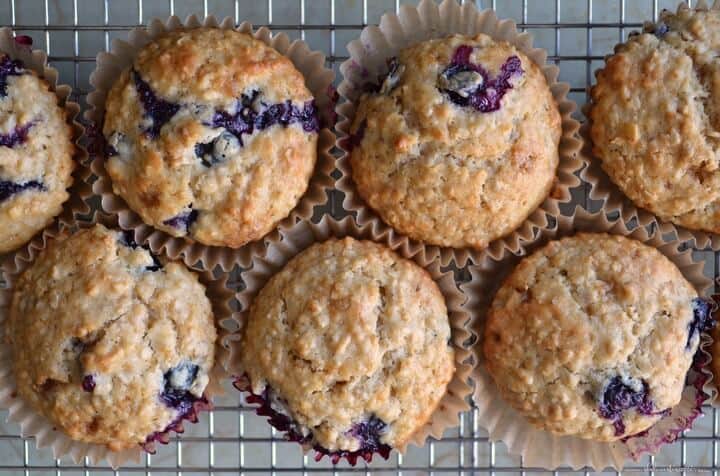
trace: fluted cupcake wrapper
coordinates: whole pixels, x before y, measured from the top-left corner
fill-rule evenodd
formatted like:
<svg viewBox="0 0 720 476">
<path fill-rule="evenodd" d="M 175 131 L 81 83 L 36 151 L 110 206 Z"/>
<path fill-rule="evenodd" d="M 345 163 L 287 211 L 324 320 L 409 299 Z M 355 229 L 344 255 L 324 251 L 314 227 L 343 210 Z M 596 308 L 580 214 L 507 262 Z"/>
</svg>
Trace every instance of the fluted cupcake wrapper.
<svg viewBox="0 0 720 476">
<path fill-rule="evenodd" d="M 356 104 L 369 77 L 374 78 L 387 71 L 386 61 L 404 48 L 421 41 L 457 34 L 473 35 L 483 33 L 497 40 L 507 41 L 524 53 L 542 69 L 562 118 L 562 134 L 559 147 L 559 162 L 554 186 L 549 195 L 539 208 L 533 211 L 520 227 L 506 236 L 490 243 L 489 248 L 496 255 L 506 248 L 518 250 L 523 240 L 532 240 L 533 228 L 546 228 L 548 216 L 556 217 L 560 215 L 559 204 L 571 202 L 570 190 L 581 183 L 574 174 L 584 166 L 584 161 L 577 157 L 582 144 L 576 135 L 581 124 L 571 116 L 576 109 L 575 103 L 568 99 L 569 84 L 557 82 L 559 71 L 558 66 L 546 64 L 547 51 L 532 46 L 532 35 L 518 32 L 513 20 L 499 20 L 492 10 L 478 10 L 470 1 L 461 6 L 456 0 L 444 0 L 439 6 L 432 0 L 422 0 L 417 7 L 403 5 L 397 14 L 385 13 L 378 26 L 368 26 L 361 33 L 360 38 L 347 44 L 350 58 L 339 67 L 344 78 L 338 89 L 341 100 L 336 109 L 338 116 L 338 147 L 344 152 L 337 160 L 337 167 L 342 174 L 336 185 L 344 194 L 343 208 L 357 214 L 358 222 L 362 225 L 369 223 L 378 228 L 386 228 L 392 233 L 397 233 L 376 214 L 360 197 L 352 177 L 349 155 L 350 129 L 356 109 Z M 470 248 L 459 249 L 428 246 L 439 251 L 442 264 L 446 265 L 453 261 L 461 267 L 471 261 L 476 261 L 481 254 L 481 250 Z"/>
<path fill-rule="evenodd" d="M 177 418 L 166 427 L 149 436 L 148 440 L 134 448 L 114 452 L 103 445 L 79 442 L 71 439 L 53 426 L 48 419 L 36 411 L 18 395 L 13 368 L 13 358 L 8 345 L 0 345 L 0 408 L 8 410 L 8 421 L 19 424 L 22 437 L 34 437 L 38 448 L 51 447 L 55 459 L 70 455 L 75 463 L 81 463 L 86 456 L 93 465 L 105 460 L 114 468 L 130 461 L 139 461 L 144 451 L 154 454 L 157 442 L 167 444 L 173 433 L 182 433 L 184 421 L 197 422 L 199 412 L 212 408 L 212 398 L 223 393 L 222 380 L 228 377 L 222 364 L 227 360 L 228 349 L 222 345 L 222 339 L 218 337 L 216 345 L 216 360 L 202 398 L 194 403 L 191 410 Z M 13 295 L 13 285 L 22 273 L 31 266 L 37 257 L 51 241 L 81 228 L 88 228 L 100 223 L 111 229 L 119 229 L 116 216 L 94 213 L 89 219 L 63 223 L 57 222 L 15 254 L 14 259 L 3 264 L 0 269 L 4 274 L 6 286 L 0 289 L 0 343 L 5 341 L 5 322 L 8 317 Z M 233 316 L 229 306 L 234 294 L 227 288 L 227 275 L 223 273 L 218 276 L 199 269 L 191 269 L 198 274 L 200 281 L 206 288 L 206 293 L 211 303 L 219 337 L 223 332 L 223 327 Z"/>
<path fill-rule="evenodd" d="M 469 327 L 470 314 L 461 307 L 466 298 L 456 285 L 452 271 L 441 271 L 438 254 L 434 251 L 428 251 L 423 245 L 392 233 L 386 228 L 378 228 L 374 222 L 359 226 L 350 216 L 339 221 L 326 214 L 317 224 L 303 221 L 290 228 L 281 230 L 279 239 L 270 242 L 266 252 L 253 258 L 252 267 L 240 274 L 246 287 L 236 295 L 241 309 L 233 316 L 238 325 L 237 331 L 225 336 L 224 345 L 230 349 L 226 364 L 228 373 L 235 375 L 238 388 L 245 388 L 242 384 L 243 370 L 240 365 L 240 356 L 243 351 L 240 340 L 253 299 L 272 276 L 279 271 L 295 256 L 313 244 L 332 238 L 353 237 L 357 239 L 369 240 L 385 245 L 402 257 L 411 260 L 426 270 L 437 284 L 445 298 L 455 353 L 456 372 L 448 385 L 447 391 L 428 421 L 408 441 L 417 446 L 423 446 L 428 437 L 441 438 L 445 430 L 459 425 L 459 414 L 470 409 L 466 399 L 472 392 L 469 376 L 474 366 L 468 344 L 471 334 Z M 364 455 L 357 454 L 352 457 L 341 456 L 354 465 L 358 457 L 368 458 Z M 262 404 L 257 413 L 273 417 L 263 410 Z M 394 449 L 404 453 L 406 445 Z M 324 453 L 315 456 L 320 460 Z M 334 460 L 339 458 L 329 455 Z"/>
<path fill-rule="evenodd" d="M 62 213 L 57 216 L 52 224 L 36 234 L 35 239 L 39 236 L 52 235 L 54 227 L 58 222 L 65 226 L 73 222 L 75 214 L 85 214 L 89 213 L 89 208 L 85 202 L 78 197 L 87 189 L 83 181 L 88 176 L 87 162 L 88 152 L 79 142 L 84 131 L 83 127 L 77 120 L 81 107 L 71 99 L 72 88 L 68 85 L 58 83 L 59 76 L 58 71 L 47 64 L 47 56 L 44 51 L 32 49 L 32 38 L 25 36 L 14 37 L 12 29 L 3 26 L 0 30 L 0 52 L 5 53 L 12 58 L 21 60 L 25 68 L 34 72 L 50 86 L 50 90 L 56 95 L 59 105 L 65 112 L 67 122 L 72 126 L 73 138 L 73 143 L 75 147 L 74 159 L 76 166 L 73 176 L 73 184 L 68 190 L 70 198 L 64 203 Z M 17 250 L 4 254 L 0 253 L 0 260 L 11 266 L 16 253 L 20 252 L 25 246 L 21 246 Z"/>
<path fill-rule="evenodd" d="M 685 430 L 689 429 L 696 418 L 702 414 L 700 407 L 710 396 L 702 389 L 711 376 L 707 366 L 710 360 L 708 349 L 712 342 L 710 335 L 702 334 L 697 354 L 679 404 L 641 436 L 633 436 L 622 442 L 598 442 L 571 436 L 562 436 L 537 428 L 504 401 L 492 378 L 486 370 L 482 350 L 482 340 L 486 315 L 496 292 L 521 259 L 553 240 L 572 235 L 577 231 L 602 232 L 630 237 L 656 248 L 671 260 L 702 297 L 712 283 L 703 273 L 703 264 L 693 260 L 690 247 L 671 230 L 675 238 L 665 239 L 659 231 L 649 236 L 645 227 L 629 228 L 622 219 L 608 220 L 605 210 L 592 214 L 577 206 L 572 216 L 561 216 L 553 227 L 541 229 L 533 240 L 522 245 L 519 252 L 507 247 L 499 257 L 486 251 L 477 264 L 469 267 L 473 280 L 461 286 L 469 297 L 464 308 L 474 316 L 473 330 L 480 336 L 473 350 L 478 363 L 473 374 L 476 387 L 474 397 L 478 410 L 478 424 L 488 430 L 491 441 L 503 441 L 511 454 L 522 456 L 525 465 L 554 469 L 561 466 L 569 466 L 575 469 L 586 466 L 599 470 L 610 467 L 620 470 L 628 459 L 637 459 L 646 454 L 655 454 L 664 444 L 673 442 Z"/>
<path fill-rule="evenodd" d="M 88 95 L 89 109 L 83 114 L 90 126 L 88 130 L 93 172 L 97 177 L 92 186 L 92 192 L 101 199 L 101 206 L 104 211 L 117 216 L 121 227 L 126 230 L 134 230 L 137 243 L 147 243 L 153 252 L 166 255 L 173 259 L 180 259 L 190 266 L 199 266 L 208 271 L 220 266 L 225 271 L 230 271 L 236 264 L 245 267 L 249 264 L 252 255 L 263 251 L 268 240 L 277 238 L 279 230 L 290 226 L 299 219 L 311 219 L 316 206 L 324 205 L 327 201 L 327 191 L 333 187 L 335 181 L 330 175 L 334 168 L 334 159 L 330 153 L 335 141 L 335 136 L 331 129 L 334 124 L 334 91 L 331 87 L 335 74 L 324 66 L 325 56 L 321 53 L 310 49 L 306 43 L 300 40 L 291 41 L 284 33 L 273 35 L 270 29 L 264 27 L 254 30 L 252 24 L 245 22 L 236 27 L 233 20 L 227 16 L 221 21 L 210 15 L 203 19 L 193 15 L 182 21 L 176 16 L 161 20 L 156 18 L 150 21 L 147 27 L 131 29 L 126 41 L 114 39 L 110 52 L 100 52 L 97 57 L 97 66 L 89 80 L 95 90 Z M 275 49 L 290 60 L 305 78 L 306 85 L 313 95 L 320 114 L 322 128 L 319 132 L 316 167 L 307 189 L 294 209 L 276 228 L 263 238 L 249 243 L 237 249 L 204 245 L 184 237 L 174 237 L 145 223 L 113 189 L 112 182 L 105 169 L 104 138 L 101 134 L 107 94 L 122 70 L 130 66 L 139 50 L 157 37 L 170 31 L 210 27 L 236 30 L 250 35 Z M 82 198 L 91 200 L 93 193 Z"/>
</svg>

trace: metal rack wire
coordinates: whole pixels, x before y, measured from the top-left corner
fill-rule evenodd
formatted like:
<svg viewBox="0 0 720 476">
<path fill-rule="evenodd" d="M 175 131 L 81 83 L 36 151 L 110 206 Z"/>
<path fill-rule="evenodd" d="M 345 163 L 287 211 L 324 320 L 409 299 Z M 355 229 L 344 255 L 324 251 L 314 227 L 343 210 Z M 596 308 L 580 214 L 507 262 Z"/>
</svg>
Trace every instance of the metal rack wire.
<svg viewBox="0 0 720 476">
<path fill-rule="evenodd" d="M 504 444 L 488 442 L 487 434 L 479 427 L 475 409 L 462 415 L 459 428 L 448 432 L 442 440 L 430 442 L 424 448 L 411 448 L 404 456 L 393 453 L 388 461 L 380 460 L 353 468 L 344 463 L 333 465 L 326 459 L 316 463 L 311 456 L 303 455 L 295 443 L 287 443 L 255 413 L 234 390 L 229 389 L 212 411 L 202 416 L 199 423 L 187 426 L 185 434 L 160 447 L 157 455 L 147 455 L 141 463 L 114 470 L 104 464 L 92 467 L 88 460 L 76 465 L 68 458 L 54 460 L 49 450 L 37 450 L 33 440 L 21 438 L 17 426 L 5 423 L 5 412 L 0 414 L 0 475 L 79 474 L 204 474 L 229 473 L 284 474 L 367 473 L 407 475 L 414 474 L 479 474 L 543 472 L 536 468 L 525 468 L 519 458 L 508 455 Z M 17 33 L 32 36 L 36 47 L 47 50 L 51 64 L 60 71 L 61 81 L 74 86 L 74 98 L 84 106 L 97 51 L 109 49 L 112 39 L 125 37 L 128 30 L 153 18 L 194 13 L 233 17 L 237 23 L 247 20 L 307 41 L 311 47 L 327 54 L 327 65 L 336 69 L 346 58 L 345 43 L 358 36 L 364 26 L 378 22 L 382 13 L 416 1 L 395 0 L 0 0 L 0 25 L 14 27 Z M 549 50 L 549 59 L 561 67 L 561 79 L 571 84 L 571 97 L 582 105 L 594 71 L 616 43 L 623 40 L 630 31 L 640 28 L 644 20 L 656 18 L 662 8 L 676 9 L 676 0 L 475 0 L 478 7 L 495 9 L 500 17 L 511 18 L 535 37 L 535 44 Z M 677 443 L 665 447 L 659 455 L 628 464 L 625 472 L 653 474 L 662 472 L 713 473 L 720 471 L 718 444 L 720 440 L 720 414 L 707 406 L 706 415 Z M 720 266 L 719 255 L 699 249 L 698 256 L 706 261 L 706 274 L 717 277 Z M 579 189 L 575 199 L 584 204 L 588 197 Z M 338 200 L 334 200 L 332 213 L 342 213 Z M 568 473 L 570 469 L 561 469 L 555 473 Z"/>
</svg>

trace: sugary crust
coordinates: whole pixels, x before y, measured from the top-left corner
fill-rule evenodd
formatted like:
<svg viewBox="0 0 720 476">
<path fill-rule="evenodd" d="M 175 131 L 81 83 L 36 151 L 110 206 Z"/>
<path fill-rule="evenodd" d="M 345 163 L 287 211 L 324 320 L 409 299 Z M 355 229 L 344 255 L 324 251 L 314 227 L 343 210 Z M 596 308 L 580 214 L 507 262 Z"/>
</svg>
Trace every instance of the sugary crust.
<svg viewBox="0 0 720 476">
<path fill-rule="evenodd" d="M 168 407 L 159 399 L 164 387 L 163 374 L 184 362 L 192 362 L 200 368 L 189 392 L 200 397 L 208 382 L 208 374 L 213 364 L 216 333 L 211 306 L 197 277 L 180 264 L 170 262 L 158 271 L 146 270 L 154 264 L 149 252 L 141 248 L 133 249 L 119 242 L 117 233 L 98 225 L 50 243 L 30 268 L 23 273 L 16 283 L 9 316 L 7 337 L 14 356 L 14 369 L 19 397 L 27 401 L 62 431 L 75 440 L 106 445 L 115 451 L 142 443 L 153 432 L 164 430 L 177 416 L 177 410 Z M 93 391 L 83 390 L 83 377 L 93 375 L 95 386 Z"/>
<path fill-rule="evenodd" d="M 361 143 L 351 153 L 352 176 L 363 199 L 390 225 L 413 238 L 432 244 L 455 247 L 484 247 L 491 241 L 512 232 L 546 198 L 552 187 L 558 164 L 558 146 L 561 133 L 560 115 L 542 71 L 526 56 L 508 43 L 495 41 L 482 33 L 474 37 L 452 36 L 448 38 L 423 42 L 402 51 L 398 57 L 402 70 L 397 87 L 388 93 L 362 95 L 351 129 L 354 135 L 364 126 Z M 503 98 L 499 111 L 483 113 L 454 104 L 437 88 L 439 76 L 450 62 L 456 49 L 464 44 L 474 46 L 471 59 L 495 76 L 509 57 L 519 56 L 524 73 L 511 79 L 513 87 Z"/>
<path fill-rule="evenodd" d="M 378 244 L 346 238 L 314 245 L 294 258 L 266 284 L 253 303 L 243 338 L 241 364 L 249 377 L 255 393 L 261 393 L 267 385 L 278 393 L 291 417 L 299 424 L 304 432 L 311 431 L 316 443 L 329 450 L 359 450 L 359 443 L 349 432 L 352 425 L 374 416 L 388 425 L 382 436 L 382 442 L 391 446 L 401 445 L 427 421 L 443 396 L 454 372 L 454 351 L 449 344 L 450 330 L 444 299 L 438 287 L 425 270 Z"/>
<path fill-rule="evenodd" d="M 639 206 L 648 209 L 663 219 L 694 229 L 720 232 L 720 80 L 720 10 L 703 11 L 685 9 L 676 14 L 664 12 L 656 29 L 657 35 L 646 33 L 633 37 L 608 59 L 605 68 L 597 73 L 597 85 L 592 89 L 591 132 L 594 154 L 601 159 L 603 168 L 624 193 Z"/>
<path fill-rule="evenodd" d="M 7 95 L 0 98 L 0 134 L 12 134 L 16 127 L 32 123 L 25 141 L 13 146 L 0 146 L 0 181 L 9 181 L 15 183 L 24 183 L 35 181 L 43 184 L 43 189 L 35 188 L 24 190 L 0 201 L 0 253 L 11 251 L 29 241 L 31 237 L 51 223 L 54 217 L 60 214 L 63 204 L 68 198 L 67 188 L 72 184 L 72 172 L 76 166 L 73 157 L 75 149 L 73 142 L 73 132 L 64 110 L 59 106 L 57 97 L 50 89 L 48 83 L 30 70 L 25 70 L 22 75 L 7 77 Z"/>
<path fill-rule="evenodd" d="M 601 441 L 611 441 L 643 431 L 660 418 L 660 412 L 677 404 L 680 400 L 686 375 L 699 341 L 694 335 L 688 345 L 690 323 L 693 317 L 692 300 L 698 295 L 676 266 L 657 250 L 638 241 L 614 235 L 581 233 L 573 237 L 552 242 L 521 262 L 504 283 L 494 299 L 486 325 L 483 347 L 487 367 L 505 400 L 536 426 L 557 434 L 570 435 Z M 612 421 L 598 413 L 599 401 L 608 382 L 615 376 L 646 381 L 656 415 L 642 415 L 634 409 L 625 410 L 622 414 L 625 432 L 618 435 Z"/>
<path fill-rule="evenodd" d="M 110 144 L 118 149 L 118 155 L 107 160 L 106 169 L 112 180 L 114 189 L 145 222 L 174 236 L 186 236 L 207 245 L 237 247 L 264 236 L 293 209 L 307 188 L 317 157 L 317 132 L 306 132 L 298 123 L 284 128 L 279 124 L 243 137 L 241 146 L 235 144 L 220 163 L 206 167 L 196 153 L 196 145 L 210 143 L 226 129 L 210 126 L 215 111 L 236 112 L 241 95 L 261 91 L 260 100 L 272 103 L 290 102 L 299 108 L 313 99 L 301 76 L 290 60 L 262 42 L 238 31 L 209 28 L 170 32 L 144 47 L 134 60 L 133 68 L 159 99 L 180 105 L 180 110 L 160 129 L 156 138 L 148 137 L 141 128 L 149 123 L 131 71 L 122 73 L 108 95 L 103 132 Z M 187 230 L 164 223 L 188 211 L 190 207 L 199 212 L 197 219 Z"/>
</svg>

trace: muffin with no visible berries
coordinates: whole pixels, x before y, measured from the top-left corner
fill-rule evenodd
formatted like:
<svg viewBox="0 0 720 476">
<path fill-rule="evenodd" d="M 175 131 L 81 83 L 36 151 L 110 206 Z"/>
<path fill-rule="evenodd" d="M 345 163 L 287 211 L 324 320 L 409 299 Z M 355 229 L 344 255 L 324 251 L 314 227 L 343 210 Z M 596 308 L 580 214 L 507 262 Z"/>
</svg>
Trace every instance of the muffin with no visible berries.
<svg viewBox="0 0 720 476">
<path fill-rule="evenodd" d="M 204 393 L 214 361 L 216 333 L 211 305 L 197 277 L 178 262 L 163 264 L 122 234 L 97 225 L 67 237 L 52 241 L 15 283 L 6 334 L 11 348 L 18 396 L 28 402 L 58 429 L 75 441 L 105 445 L 113 451 L 162 440 L 164 432 L 176 429 L 182 420 L 195 418 L 196 409 L 207 404 Z"/>
<path fill-rule="evenodd" d="M 399 231 L 425 243 L 450 247 L 485 247 L 489 242 L 513 232 L 545 199 L 553 186 L 559 161 L 558 147 L 561 134 L 560 114 L 542 70 L 514 46 L 480 34 L 474 37 L 456 36 L 422 42 L 404 50 L 389 62 L 389 73 L 379 86 L 361 96 L 350 131 L 352 177 L 362 198 L 386 222 Z"/>
<path fill-rule="evenodd" d="M 313 245 L 294 258 L 265 285 L 253 302 L 243 331 L 241 365 L 245 375 L 236 385 L 253 393 L 249 401 L 262 404 L 259 413 L 270 416 L 270 424 L 288 433 L 288 438 L 316 450 L 319 457 L 327 453 L 335 461 L 345 456 L 353 465 L 359 456 L 369 461 L 376 452 L 387 458 L 391 448 L 404 446 L 414 432 L 427 422 L 443 396 L 454 373 L 454 351 L 450 344 L 450 328 L 444 299 L 437 285 L 425 270 L 378 244 L 347 238 Z"/>
<path fill-rule="evenodd" d="M 630 238 L 604 234 L 580 233 L 574 237 L 553 241 L 521 262 L 504 283 L 493 300 L 486 323 L 483 347 L 487 368 L 504 399 L 534 425 L 559 435 L 570 435 L 598 441 L 615 441 L 644 432 L 678 404 L 703 331 L 711 319 L 709 302 L 701 299 L 676 266 L 656 249 Z"/>
<path fill-rule="evenodd" d="M 54 217 L 60 214 L 63 204 L 69 196 L 67 189 L 72 183 L 72 175 L 75 165 L 73 158 L 75 147 L 73 143 L 73 131 L 67 119 L 66 112 L 59 106 L 57 96 L 51 91 L 48 83 L 34 72 L 25 68 L 20 60 L 13 59 L 3 54 L 0 58 L 0 253 L 11 251 L 29 241 L 31 237 L 51 223 Z"/>
<path fill-rule="evenodd" d="M 206 245 L 236 247 L 262 237 L 291 212 L 307 188 L 316 161 L 319 120 L 313 98 L 292 62 L 271 47 L 247 34 L 215 27 L 170 32 L 154 40 L 139 51 L 130 68 L 122 72 L 110 91 L 106 103 L 103 133 L 107 143 L 106 169 L 112 181 L 113 189 L 147 223 L 176 237 L 186 237 Z"/>
</svg>

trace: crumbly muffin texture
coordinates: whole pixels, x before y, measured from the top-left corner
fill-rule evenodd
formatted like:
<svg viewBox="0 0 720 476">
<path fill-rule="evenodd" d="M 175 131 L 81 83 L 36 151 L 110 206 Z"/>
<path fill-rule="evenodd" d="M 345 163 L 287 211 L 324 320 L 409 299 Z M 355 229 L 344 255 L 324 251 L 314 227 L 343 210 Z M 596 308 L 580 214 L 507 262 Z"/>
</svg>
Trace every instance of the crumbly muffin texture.
<svg viewBox="0 0 720 476">
<path fill-rule="evenodd" d="M 72 172 L 75 166 L 73 155 L 75 150 L 72 137 L 73 131 L 67 120 L 65 111 L 59 106 L 57 97 L 50 89 L 48 83 L 31 70 L 25 69 L 21 61 L 11 59 L 8 55 L 0 54 L 0 253 L 9 252 L 29 241 L 31 237 L 51 223 L 53 218 L 62 212 L 62 205 L 68 198 L 67 188 L 72 184 Z"/>
<path fill-rule="evenodd" d="M 536 426 L 560 435 L 571 435 L 598 441 L 613 441 L 645 431 L 680 401 L 686 376 L 699 343 L 699 334 L 707 316 L 708 305 L 697 297 L 697 293 L 675 265 L 656 249 L 629 238 L 604 234 L 582 233 L 572 237 L 554 241 L 522 261 L 506 280 L 493 300 L 485 328 L 483 348 L 487 367 L 505 400 Z"/>
<path fill-rule="evenodd" d="M 112 180 L 113 188 L 145 222 L 174 236 L 184 236 L 207 245 L 237 247 L 262 237 L 291 212 L 307 188 L 316 161 L 319 124 L 317 110 L 303 77 L 290 60 L 259 40 L 241 32 L 211 28 L 199 28 L 168 33 L 145 46 L 137 55 L 131 68 L 122 72 L 108 95 L 103 130 L 108 145 L 106 169 Z"/>
<path fill-rule="evenodd" d="M 651 31 L 633 37 L 612 56 L 597 76 L 597 85 L 592 89 L 591 131 L 594 153 L 601 160 L 603 168 L 624 193 L 639 206 L 648 209 L 663 219 L 693 229 L 720 232 L 720 10 L 684 10 L 674 14 L 666 11 Z"/>
<path fill-rule="evenodd" d="M 187 415 L 196 401 L 201 400 L 213 365 L 216 334 L 211 306 L 197 277 L 179 263 L 161 264 L 146 250 L 129 241 L 121 234 L 97 225 L 50 244 L 16 282 L 6 334 L 12 350 L 18 395 L 51 421 L 53 425 L 75 440 L 106 445 L 114 451 L 145 443 Z"/>
<path fill-rule="evenodd" d="M 454 372 L 454 352 L 450 344 L 450 328 L 444 299 L 437 285 L 426 271 L 383 246 L 371 242 L 345 238 L 314 245 L 294 258 L 266 284 L 252 304 L 243 337 L 241 364 L 251 383 L 253 393 L 265 395 L 275 411 L 290 421 L 294 433 L 302 436 L 302 440 L 325 452 L 361 452 L 384 445 L 395 447 L 404 443 L 427 421 L 441 399 Z"/>
<path fill-rule="evenodd" d="M 560 114 L 541 69 L 513 46 L 481 34 L 474 37 L 456 36 L 419 43 L 404 50 L 389 62 L 389 73 L 378 89 L 362 95 L 352 125 L 350 164 L 359 194 L 386 222 L 407 235 L 430 244 L 453 247 L 484 247 L 491 241 L 510 233 L 544 201 L 553 186 L 559 159 L 558 148 L 561 132 Z"/>
</svg>

